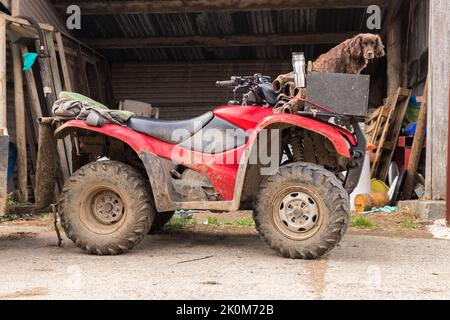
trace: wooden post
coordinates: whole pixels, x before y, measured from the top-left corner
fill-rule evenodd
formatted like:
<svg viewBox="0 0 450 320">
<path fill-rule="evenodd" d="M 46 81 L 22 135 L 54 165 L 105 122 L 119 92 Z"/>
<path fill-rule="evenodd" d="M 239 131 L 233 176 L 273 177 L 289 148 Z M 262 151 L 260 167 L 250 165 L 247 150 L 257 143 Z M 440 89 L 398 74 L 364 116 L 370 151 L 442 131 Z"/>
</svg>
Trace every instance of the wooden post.
<svg viewBox="0 0 450 320">
<path fill-rule="evenodd" d="M 13 71 L 14 75 L 14 86 L 15 108 L 16 142 L 18 153 L 17 164 L 18 182 L 19 200 L 24 202 L 28 201 L 28 192 L 27 169 L 27 149 L 25 121 L 25 104 L 23 88 L 22 65 L 22 58 L 20 52 L 19 44 L 12 44 Z"/>
<path fill-rule="evenodd" d="M 51 69 L 53 82 L 55 90 L 55 98 L 57 99 L 62 90 L 62 85 L 58 64 L 55 47 L 53 35 L 53 32 L 45 32 L 46 42 L 47 44 L 50 57 L 49 56 L 50 62 L 50 67 Z"/>
<path fill-rule="evenodd" d="M 65 52 L 64 45 L 61 33 L 57 31 L 55 35 L 56 39 L 57 45 L 60 58 L 63 75 L 64 81 L 64 87 L 66 91 L 70 91 L 71 92 L 73 91 L 73 87 L 71 79 Z"/>
<path fill-rule="evenodd" d="M 426 179 L 426 195 L 429 200 L 444 200 L 446 196 L 446 189 L 447 153 L 448 143 L 447 139 L 448 121 L 448 98 L 450 66 L 450 1 L 446 0 L 430 0 L 430 38 L 429 80 L 427 134 Z"/>
<path fill-rule="evenodd" d="M 102 103 L 106 103 L 105 102 L 103 94 L 103 86 L 98 67 L 96 62 L 94 65 L 93 63 L 96 79 L 96 93 L 97 95 L 96 100 L 101 101 Z"/>
<path fill-rule="evenodd" d="M 6 59 L 6 23 L 4 19 L 0 18 L 0 216 L 7 214 L 7 201 L 8 197 L 7 186 L 7 171 L 8 163 L 9 143 L 9 139 L 7 131 L 7 90 Z"/>
<path fill-rule="evenodd" d="M 26 83 L 29 100 L 31 107 L 30 109 L 32 118 L 32 125 L 35 135 L 38 141 L 39 135 L 38 124 L 37 120 L 43 116 L 39 96 L 36 85 L 34 75 L 33 69 L 31 67 L 25 74 Z M 22 55 L 27 53 L 28 49 L 22 45 L 21 50 Z"/>
<path fill-rule="evenodd" d="M 59 67 L 54 43 L 53 32 L 46 32 L 46 40 L 50 57 L 50 66 L 52 73 L 52 77 L 55 90 L 55 99 L 59 98 L 59 96 L 62 91 L 62 86 L 61 77 L 59 71 Z M 57 140 L 58 146 L 58 152 L 60 156 L 61 161 L 66 162 L 61 164 L 63 171 L 63 176 L 65 181 L 68 178 L 72 170 L 71 166 L 72 160 L 71 142 L 70 137 L 67 137 L 63 140 L 59 139 Z M 67 167 L 67 175 L 65 174 L 66 169 Z"/>
<path fill-rule="evenodd" d="M 46 101 L 46 115 L 51 115 L 51 109 L 56 100 L 55 90 L 50 63 L 50 59 L 41 57 L 39 59 L 41 77 L 42 79 L 43 89 Z M 64 146 L 59 143 L 57 149 L 59 158 L 60 170 L 60 174 L 63 181 L 58 181 L 60 189 L 61 190 L 64 181 L 68 179 L 70 175 L 70 172 L 66 152 Z M 37 43 L 36 47 L 39 47 L 39 43 Z"/>
<path fill-rule="evenodd" d="M 6 24 L 5 20 L 0 18 L 0 128 L 7 128 L 7 96 L 6 92 L 7 86 L 6 63 Z"/>
<path fill-rule="evenodd" d="M 9 143 L 9 137 L 6 128 L 0 128 L 0 216 L 3 216 L 7 214 L 7 202 L 8 198 L 7 181 L 8 165 Z"/>
<path fill-rule="evenodd" d="M 81 47 L 81 45 L 78 45 L 77 51 L 77 55 L 79 71 L 80 83 L 81 81 L 82 94 L 86 96 L 90 97 L 90 92 L 88 79 L 87 74 L 87 69 L 86 71 L 87 65 L 86 59 L 84 56 Z"/>
<path fill-rule="evenodd" d="M 23 89 L 24 89 L 22 69 L 22 60 L 20 48 L 20 45 L 16 44 L 11 44 L 12 53 L 14 82 L 15 119 L 16 132 L 17 158 L 18 189 L 19 193 L 19 201 L 28 202 L 27 157 L 27 148 L 26 129 L 25 102 Z M 11 12 L 12 16 L 19 16 L 20 14 L 21 0 L 11 0 Z"/>
<path fill-rule="evenodd" d="M 416 176 L 419 165 L 426 134 L 427 112 L 428 107 L 427 103 L 428 99 L 428 80 L 425 85 L 424 94 L 424 100 L 422 103 L 417 123 L 416 133 L 414 139 L 411 152 L 411 156 L 409 160 L 403 194 L 403 200 L 411 200 L 412 194 L 416 181 Z"/>
<path fill-rule="evenodd" d="M 387 72 L 388 90 L 388 97 L 395 93 L 402 84 L 402 66 L 401 45 L 402 47 L 401 27 L 402 23 L 400 18 L 394 20 L 388 25 L 387 36 L 387 50 L 388 68 Z"/>
<path fill-rule="evenodd" d="M 43 57 L 39 57 L 39 63 L 43 89 L 44 95 L 46 101 L 46 105 L 43 112 L 44 116 L 49 116 L 51 113 L 51 109 L 56 99 L 55 91 L 51 71 L 50 62 L 48 58 Z M 37 50 L 40 46 L 39 41 L 37 41 L 36 46 Z"/>
</svg>

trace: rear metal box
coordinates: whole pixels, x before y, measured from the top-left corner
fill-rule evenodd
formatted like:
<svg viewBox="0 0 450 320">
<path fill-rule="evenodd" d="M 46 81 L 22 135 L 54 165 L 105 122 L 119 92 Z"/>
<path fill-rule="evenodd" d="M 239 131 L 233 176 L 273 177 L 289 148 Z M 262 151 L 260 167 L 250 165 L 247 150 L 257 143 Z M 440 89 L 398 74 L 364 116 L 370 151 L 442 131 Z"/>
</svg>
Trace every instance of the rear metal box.
<svg viewBox="0 0 450 320">
<path fill-rule="evenodd" d="M 356 75 L 329 73 L 324 73 L 312 72 L 307 75 L 307 86 L 306 91 L 308 100 L 319 104 L 329 108 L 335 111 L 339 114 L 363 118 L 367 116 L 368 112 L 368 107 L 370 84 L 370 75 Z M 313 108 L 307 105 L 306 110 Z"/>
</svg>

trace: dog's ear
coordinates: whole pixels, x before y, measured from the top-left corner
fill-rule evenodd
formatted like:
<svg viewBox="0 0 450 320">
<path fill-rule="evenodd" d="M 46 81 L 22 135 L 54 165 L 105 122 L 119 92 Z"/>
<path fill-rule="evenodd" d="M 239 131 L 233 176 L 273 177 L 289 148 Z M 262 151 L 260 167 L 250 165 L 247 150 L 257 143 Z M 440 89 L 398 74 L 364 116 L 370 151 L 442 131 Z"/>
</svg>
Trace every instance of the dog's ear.
<svg viewBox="0 0 450 320">
<path fill-rule="evenodd" d="M 349 44 L 349 48 L 350 55 L 356 58 L 360 58 L 362 55 L 362 42 L 363 38 L 360 34 L 352 39 L 351 40 Z"/>
<path fill-rule="evenodd" d="M 378 34 L 376 37 L 376 45 L 375 54 L 376 58 L 380 58 L 385 56 L 385 52 L 384 48 L 385 48 L 382 42 L 382 40 L 380 36 Z"/>
</svg>

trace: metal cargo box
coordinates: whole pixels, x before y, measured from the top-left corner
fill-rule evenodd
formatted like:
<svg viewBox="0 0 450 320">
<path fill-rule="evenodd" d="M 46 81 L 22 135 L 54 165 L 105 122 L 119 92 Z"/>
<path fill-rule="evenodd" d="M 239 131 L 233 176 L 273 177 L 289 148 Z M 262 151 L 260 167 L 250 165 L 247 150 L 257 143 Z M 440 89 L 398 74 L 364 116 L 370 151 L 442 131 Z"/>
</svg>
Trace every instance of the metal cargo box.
<svg viewBox="0 0 450 320">
<path fill-rule="evenodd" d="M 370 75 L 356 75 L 329 73 L 323 73 L 313 72 L 307 75 L 307 98 L 311 101 L 329 108 L 340 114 L 363 118 L 367 116 L 368 112 L 368 107 L 370 84 Z M 307 105 L 306 110 L 309 110 Z"/>
</svg>

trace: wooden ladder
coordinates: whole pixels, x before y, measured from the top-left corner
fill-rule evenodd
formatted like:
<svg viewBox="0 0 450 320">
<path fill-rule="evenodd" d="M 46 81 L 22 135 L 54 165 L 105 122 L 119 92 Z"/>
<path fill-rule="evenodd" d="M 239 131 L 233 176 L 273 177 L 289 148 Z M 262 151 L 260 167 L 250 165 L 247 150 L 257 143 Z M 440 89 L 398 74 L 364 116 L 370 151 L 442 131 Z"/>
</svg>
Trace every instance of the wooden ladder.
<svg viewBox="0 0 450 320">
<path fill-rule="evenodd" d="M 377 146 L 377 149 L 371 172 L 372 177 L 384 181 L 387 179 L 389 169 L 395 150 L 409 103 L 412 91 L 404 88 L 399 88 L 397 92 L 393 96 L 389 97 L 386 107 L 389 111 L 389 112 L 381 110 L 380 113 L 384 112 L 385 115 L 389 113 L 388 119 L 379 139 Z"/>
</svg>

